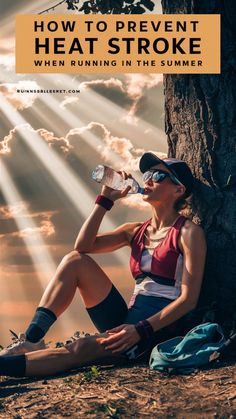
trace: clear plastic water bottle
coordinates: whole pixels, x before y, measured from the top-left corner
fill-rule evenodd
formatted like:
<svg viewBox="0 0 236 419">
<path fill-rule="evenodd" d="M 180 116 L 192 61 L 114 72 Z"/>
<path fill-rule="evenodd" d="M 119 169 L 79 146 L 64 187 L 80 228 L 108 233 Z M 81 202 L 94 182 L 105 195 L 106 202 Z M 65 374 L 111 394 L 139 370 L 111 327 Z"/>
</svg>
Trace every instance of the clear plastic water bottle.
<svg viewBox="0 0 236 419">
<path fill-rule="evenodd" d="M 131 188 L 128 193 L 129 194 L 144 193 L 144 188 L 141 188 L 137 181 L 133 178 L 129 178 L 125 180 L 120 174 L 111 168 L 103 165 L 99 165 L 93 170 L 92 175 L 92 179 L 115 190 L 122 190 L 126 188 L 127 186 L 131 186 Z"/>
</svg>

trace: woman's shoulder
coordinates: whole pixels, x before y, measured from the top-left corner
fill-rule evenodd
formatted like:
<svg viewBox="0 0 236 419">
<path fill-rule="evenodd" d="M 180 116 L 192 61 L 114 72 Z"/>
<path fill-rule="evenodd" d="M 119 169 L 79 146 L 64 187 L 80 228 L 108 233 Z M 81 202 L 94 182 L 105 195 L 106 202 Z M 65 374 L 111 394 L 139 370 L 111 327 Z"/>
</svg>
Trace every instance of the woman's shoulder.
<svg viewBox="0 0 236 419">
<path fill-rule="evenodd" d="M 205 240 L 205 237 L 203 228 L 199 225 L 189 219 L 186 219 L 186 220 L 182 227 L 181 231 L 180 240 L 182 244 L 189 244 L 194 241 L 200 242 Z"/>
<path fill-rule="evenodd" d="M 182 233 L 189 234 L 193 233 L 197 231 L 202 231 L 203 233 L 203 228 L 199 225 L 187 218 L 183 225 L 182 229 Z"/>
<path fill-rule="evenodd" d="M 128 242 L 131 243 L 132 239 L 136 233 L 139 229 L 144 223 L 143 221 L 138 221 L 140 222 L 131 222 L 123 224 L 123 228 L 125 232 Z"/>
</svg>

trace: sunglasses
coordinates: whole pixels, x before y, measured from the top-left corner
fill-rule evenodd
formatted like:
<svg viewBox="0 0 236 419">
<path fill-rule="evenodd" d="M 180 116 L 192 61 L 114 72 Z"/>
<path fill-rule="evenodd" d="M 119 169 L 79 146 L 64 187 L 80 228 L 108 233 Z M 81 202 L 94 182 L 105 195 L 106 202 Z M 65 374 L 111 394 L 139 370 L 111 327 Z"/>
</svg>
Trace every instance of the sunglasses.
<svg viewBox="0 0 236 419">
<path fill-rule="evenodd" d="M 160 170 L 149 170 L 143 174 L 143 181 L 146 182 L 150 180 L 151 180 L 155 183 L 159 183 L 163 181 L 165 178 L 169 177 L 174 184 L 178 185 L 182 185 L 182 184 L 173 174 Z"/>
</svg>

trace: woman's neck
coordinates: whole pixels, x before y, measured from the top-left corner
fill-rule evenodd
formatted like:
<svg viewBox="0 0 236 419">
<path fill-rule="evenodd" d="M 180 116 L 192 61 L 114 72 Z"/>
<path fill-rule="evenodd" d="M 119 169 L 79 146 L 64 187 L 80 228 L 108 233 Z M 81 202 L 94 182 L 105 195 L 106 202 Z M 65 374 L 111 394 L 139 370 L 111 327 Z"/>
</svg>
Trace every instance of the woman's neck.
<svg viewBox="0 0 236 419">
<path fill-rule="evenodd" d="M 151 225 L 153 229 L 153 233 L 155 233 L 155 231 L 159 230 L 165 227 L 171 226 L 179 215 L 179 214 L 173 207 L 169 208 L 159 207 L 153 207 L 152 211 L 153 213 L 151 223 Z"/>
</svg>

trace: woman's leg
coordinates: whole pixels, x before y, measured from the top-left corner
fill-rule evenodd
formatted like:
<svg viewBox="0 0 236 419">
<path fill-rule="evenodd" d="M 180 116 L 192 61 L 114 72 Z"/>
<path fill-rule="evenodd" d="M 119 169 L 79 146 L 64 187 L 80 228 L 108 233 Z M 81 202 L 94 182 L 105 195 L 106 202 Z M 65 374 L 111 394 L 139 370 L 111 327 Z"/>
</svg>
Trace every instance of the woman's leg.
<svg viewBox="0 0 236 419">
<path fill-rule="evenodd" d="M 45 291 L 40 301 L 39 306 L 25 334 L 26 338 L 16 343 L 13 347 L 4 349 L 0 355 L 8 355 L 24 353 L 44 348 L 45 346 L 42 339 L 56 319 L 60 314 L 64 312 L 71 302 L 77 288 L 78 287 L 86 308 L 88 309 L 90 316 L 100 331 L 106 330 L 121 323 L 127 308 L 122 296 L 117 292 L 109 278 L 95 261 L 91 257 L 86 254 L 81 254 L 76 251 L 72 251 L 63 258 L 57 269 L 55 274 Z M 111 320 L 110 309 L 112 306 L 111 299 L 117 307 L 114 313 L 114 324 L 110 324 L 108 320 Z M 94 321 L 98 316 L 98 324 Z"/>
<path fill-rule="evenodd" d="M 58 373 L 90 364 L 90 365 L 95 361 L 97 365 L 101 360 L 116 363 L 120 362 L 125 359 L 124 356 L 112 354 L 110 350 L 105 350 L 99 341 L 100 338 L 106 336 L 106 334 L 101 334 L 103 335 L 92 336 L 81 338 L 66 347 L 54 349 L 45 349 L 14 356 L 0 356 L 0 375 L 15 376 L 44 376 Z"/>
<path fill-rule="evenodd" d="M 91 257 L 86 254 L 81 254 L 76 251 L 73 251 L 64 257 L 58 267 L 54 276 L 47 287 L 40 301 L 39 306 L 51 310 L 57 317 L 64 312 L 71 302 L 78 287 L 86 308 L 95 306 L 105 299 L 111 290 L 112 284 L 109 278 L 95 261 Z"/>
<path fill-rule="evenodd" d="M 102 319 L 110 318 L 110 311 L 113 307 L 110 301 L 122 308 L 116 312 L 115 325 L 119 324 L 119 319 L 123 319 L 123 315 L 117 316 L 117 313 L 123 313 L 127 308 L 123 299 L 113 285 L 108 277 L 100 267 L 91 257 L 86 254 L 81 254 L 76 251 L 72 251 L 63 258 L 57 269 L 55 274 L 45 291 L 30 325 L 26 331 L 26 339 L 32 342 L 37 342 L 43 337 L 59 315 L 64 312 L 71 302 L 78 287 L 85 306 L 92 320 L 99 331 L 104 331 L 114 324 Z"/>
<path fill-rule="evenodd" d="M 105 349 L 99 342 L 99 337 L 103 337 L 107 335 L 105 334 L 94 336 L 90 336 L 78 339 L 77 341 L 63 348 L 49 349 L 38 351 L 26 354 L 26 367 L 25 376 L 43 376 L 58 373 L 90 364 L 90 365 L 94 362 L 98 364 L 99 360 L 112 359 L 112 362 L 120 362 L 126 358 L 120 355 L 115 355 L 110 351 Z"/>
</svg>

